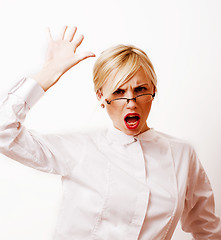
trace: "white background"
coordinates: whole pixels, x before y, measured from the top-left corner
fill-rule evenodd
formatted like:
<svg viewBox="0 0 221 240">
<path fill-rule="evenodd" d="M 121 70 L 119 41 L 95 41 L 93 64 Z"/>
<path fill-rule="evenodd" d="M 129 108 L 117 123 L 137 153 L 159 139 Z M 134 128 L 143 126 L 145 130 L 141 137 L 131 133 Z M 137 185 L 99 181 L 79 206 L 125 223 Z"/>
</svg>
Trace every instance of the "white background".
<svg viewBox="0 0 221 240">
<path fill-rule="evenodd" d="M 221 143 L 220 139 L 221 127 L 221 0 L 135 0 L 116 0 L 106 1 L 102 0 L 56 1 L 40 0 L 36 1 L 24 0 L 0 0 L 0 29 L 1 33 L 0 56 L 1 67 L 0 90 L 1 96 L 13 82 L 24 76 L 28 76 L 40 69 L 43 62 L 46 45 L 45 27 L 50 26 L 54 35 L 58 34 L 63 25 L 78 25 L 78 33 L 85 34 L 85 39 L 79 51 L 89 50 L 94 52 L 98 55 L 104 49 L 118 43 L 133 44 L 146 51 L 153 63 L 158 77 L 158 94 L 154 102 L 148 124 L 158 130 L 187 140 L 193 144 L 210 179 L 215 195 L 217 215 L 221 216 L 221 198 L 220 181 L 221 159 Z M 0 155 L 0 239 L 9 240 L 51 240 L 62 195 L 60 177 L 36 171 Z M 93 91 L 92 76 L 92 69 L 95 59 L 87 59 L 62 77 L 59 83 L 49 90 L 41 100 L 33 108 L 27 118 L 25 125 L 41 133 L 70 131 L 71 130 L 83 131 L 111 124 L 106 115 L 105 110 L 100 109 Z M 191 237 L 182 232 L 178 226 L 173 239 L 186 240 Z"/>
</svg>

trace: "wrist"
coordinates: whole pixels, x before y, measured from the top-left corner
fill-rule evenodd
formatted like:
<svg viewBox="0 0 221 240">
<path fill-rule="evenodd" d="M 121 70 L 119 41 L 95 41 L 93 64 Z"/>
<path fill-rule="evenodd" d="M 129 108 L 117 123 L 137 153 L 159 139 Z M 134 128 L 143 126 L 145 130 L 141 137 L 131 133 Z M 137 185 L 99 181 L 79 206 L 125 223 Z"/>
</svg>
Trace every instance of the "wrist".
<svg viewBox="0 0 221 240">
<path fill-rule="evenodd" d="M 53 67 L 48 65 L 45 65 L 40 71 L 32 76 L 30 77 L 36 80 L 43 89 L 45 91 L 46 91 L 58 81 L 62 74 L 55 71 Z"/>
</svg>

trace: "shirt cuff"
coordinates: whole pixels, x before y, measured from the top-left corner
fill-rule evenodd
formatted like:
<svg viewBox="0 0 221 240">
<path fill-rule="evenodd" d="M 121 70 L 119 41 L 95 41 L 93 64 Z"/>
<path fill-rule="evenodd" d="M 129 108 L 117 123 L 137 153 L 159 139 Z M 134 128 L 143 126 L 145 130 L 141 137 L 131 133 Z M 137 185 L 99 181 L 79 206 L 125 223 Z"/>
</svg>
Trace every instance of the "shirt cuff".
<svg viewBox="0 0 221 240">
<path fill-rule="evenodd" d="M 27 104 L 29 108 L 32 108 L 37 101 L 43 96 L 45 92 L 39 84 L 34 79 L 30 78 L 24 78 L 18 82 L 18 83 L 8 92 L 19 97 L 23 99 Z"/>
</svg>

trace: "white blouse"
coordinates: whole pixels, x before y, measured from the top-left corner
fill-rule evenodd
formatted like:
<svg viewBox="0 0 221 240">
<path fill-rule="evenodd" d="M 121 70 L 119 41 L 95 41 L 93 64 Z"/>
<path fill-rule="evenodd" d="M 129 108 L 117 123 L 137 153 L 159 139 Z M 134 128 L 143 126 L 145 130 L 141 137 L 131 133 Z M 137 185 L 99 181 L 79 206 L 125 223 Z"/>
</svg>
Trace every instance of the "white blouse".
<svg viewBox="0 0 221 240">
<path fill-rule="evenodd" d="M 180 218 L 183 230 L 192 233 L 194 239 L 207 240 L 211 239 L 215 240 L 221 239 L 221 226 L 220 219 L 214 215 L 214 202 L 213 193 L 207 176 L 191 145 L 181 140 L 151 129 L 141 134 L 137 137 L 129 136 L 114 128 L 100 131 L 92 134 L 40 135 L 26 129 L 23 125 L 26 115 L 31 108 L 45 92 L 34 79 L 24 78 L 12 88 L 8 95 L 4 98 L 0 105 L 0 151 L 7 156 L 33 168 L 50 173 L 62 175 L 63 191 L 63 200 L 53 240 L 93 240 L 153 240 L 171 239 L 173 233 Z"/>
</svg>

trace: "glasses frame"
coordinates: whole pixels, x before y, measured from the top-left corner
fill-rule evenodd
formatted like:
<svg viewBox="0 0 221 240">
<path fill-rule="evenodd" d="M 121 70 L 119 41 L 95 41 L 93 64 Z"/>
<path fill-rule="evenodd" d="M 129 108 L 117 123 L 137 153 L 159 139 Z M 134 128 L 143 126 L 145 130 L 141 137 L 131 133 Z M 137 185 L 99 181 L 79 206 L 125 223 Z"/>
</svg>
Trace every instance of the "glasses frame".
<svg viewBox="0 0 221 240">
<path fill-rule="evenodd" d="M 105 99 L 105 102 L 106 100 L 107 104 L 111 104 L 111 102 L 118 100 L 122 100 L 120 99 L 125 100 L 126 100 L 127 104 L 128 104 L 130 100 L 134 100 L 135 103 L 137 101 L 135 100 L 139 97 L 146 95 L 150 95 L 154 98 L 155 97 L 155 93 L 151 94 L 142 94 L 137 96 L 133 98 L 124 98 L 126 97 L 118 98 L 114 99 L 109 101 L 110 100 Z"/>
</svg>

